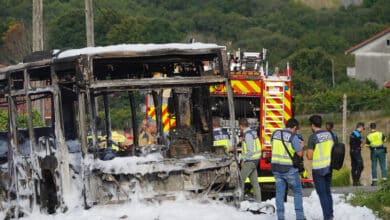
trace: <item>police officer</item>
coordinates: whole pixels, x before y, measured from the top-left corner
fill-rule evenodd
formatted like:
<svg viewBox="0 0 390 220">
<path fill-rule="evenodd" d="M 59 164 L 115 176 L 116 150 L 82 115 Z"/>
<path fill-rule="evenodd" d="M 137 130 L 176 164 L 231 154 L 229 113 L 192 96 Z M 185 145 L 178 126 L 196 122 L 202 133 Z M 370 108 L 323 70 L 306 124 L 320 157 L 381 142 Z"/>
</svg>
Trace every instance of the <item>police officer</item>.
<svg viewBox="0 0 390 220">
<path fill-rule="evenodd" d="M 330 166 L 331 160 L 331 154 L 332 148 L 334 143 L 333 138 L 331 133 L 321 128 L 322 124 L 322 117 L 318 115 L 312 115 L 309 119 L 313 133 L 309 138 L 307 148 L 307 158 L 312 161 L 312 174 L 316 191 L 319 197 L 323 213 L 324 220 L 329 220 L 333 219 L 333 204 L 331 192 L 330 188 L 331 184 L 332 176 L 332 170 Z"/>
<path fill-rule="evenodd" d="M 242 191 L 244 192 L 245 182 L 246 178 L 249 177 L 251 185 L 252 185 L 256 202 L 261 202 L 261 196 L 260 187 L 258 181 L 257 167 L 258 167 L 261 155 L 261 147 L 259 138 L 256 132 L 250 128 L 247 119 L 243 118 L 239 120 L 239 127 L 243 134 L 242 146 L 241 163 L 241 175 Z M 242 201 L 244 194 L 243 192 L 241 199 Z"/>
<path fill-rule="evenodd" d="M 362 137 L 361 133 L 365 130 L 363 122 L 358 122 L 356 126 L 356 129 L 351 133 L 349 142 L 350 146 L 351 167 L 351 171 L 353 183 L 353 186 L 360 186 L 360 178 L 364 167 L 363 160 L 361 154 L 362 141 Z"/>
<path fill-rule="evenodd" d="M 276 202 L 278 219 L 285 219 L 284 212 L 284 201 L 286 186 L 287 185 L 291 188 L 294 193 L 294 203 L 296 215 L 296 219 L 305 219 L 302 201 L 302 187 L 299 174 L 298 169 L 293 167 L 293 162 L 288 152 L 292 155 L 296 154 L 301 157 L 303 156 L 303 150 L 298 135 L 296 134 L 299 127 L 299 123 L 296 119 L 292 118 L 286 122 L 286 129 L 282 129 L 274 131 L 271 138 L 272 151 L 271 168 L 276 181 Z M 286 150 L 287 147 L 288 153 Z"/>
<path fill-rule="evenodd" d="M 230 137 L 227 131 L 222 129 L 221 126 L 221 122 L 220 124 L 221 119 L 218 117 L 214 117 L 212 122 L 213 124 L 213 135 L 214 137 L 213 146 L 218 147 L 223 147 L 225 148 L 225 152 L 231 152 L 232 150 L 231 144 Z"/>
<path fill-rule="evenodd" d="M 379 159 L 379 163 L 381 168 L 381 176 L 383 181 L 387 180 L 386 157 L 386 149 L 384 145 L 385 137 L 382 132 L 376 130 L 376 123 L 370 123 L 370 133 L 367 135 L 366 140 L 366 146 L 370 148 L 371 152 L 371 156 L 372 180 L 372 184 L 370 185 L 377 185 L 378 178 L 377 177 L 377 162 Z"/>
<path fill-rule="evenodd" d="M 338 143 L 338 138 L 337 133 L 333 131 L 334 125 L 334 123 L 332 122 L 326 122 L 326 130 L 327 130 L 332 134 L 334 142 L 337 143 Z"/>
</svg>

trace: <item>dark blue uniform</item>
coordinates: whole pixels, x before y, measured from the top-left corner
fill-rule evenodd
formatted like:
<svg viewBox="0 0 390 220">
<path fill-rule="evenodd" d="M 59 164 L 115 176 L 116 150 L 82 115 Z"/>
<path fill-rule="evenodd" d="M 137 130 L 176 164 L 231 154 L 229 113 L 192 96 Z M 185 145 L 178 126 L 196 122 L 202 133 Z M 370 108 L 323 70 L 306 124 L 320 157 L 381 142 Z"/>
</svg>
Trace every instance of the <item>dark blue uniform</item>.
<svg viewBox="0 0 390 220">
<path fill-rule="evenodd" d="M 359 131 L 355 130 L 351 133 L 350 138 L 350 143 L 349 141 L 350 147 L 351 167 L 351 172 L 353 181 L 353 185 L 360 185 L 360 179 L 363 168 L 364 168 L 363 161 L 361 154 L 361 151 L 362 137 Z"/>
</svg>

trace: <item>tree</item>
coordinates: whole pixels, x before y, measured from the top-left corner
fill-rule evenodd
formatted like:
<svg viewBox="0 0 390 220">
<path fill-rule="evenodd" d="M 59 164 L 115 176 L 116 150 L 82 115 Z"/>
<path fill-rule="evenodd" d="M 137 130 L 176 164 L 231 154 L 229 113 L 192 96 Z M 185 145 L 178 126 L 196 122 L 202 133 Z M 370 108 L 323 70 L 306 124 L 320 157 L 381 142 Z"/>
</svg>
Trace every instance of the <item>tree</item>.
<svg viewBox="0 0 390 220">
<path fill-rule="evenodd" d="M 8 27 L 7 31 L 3 33 L 2 38 L 1 37 L 3 43 L 0 49 L 0 59 L 2 63 L 9 64 L 15 64 L 22 61 L 24 56 L 25 56 L 31 52 L 31 37 L 30 33 L 23 24 L 17 22 L 15 23 L 11 23 Z"/>
<path fill-rule="evenodd" d="M 292 68 L 294 71 L 293 81 L 294 87 L 298 93 L 306 94 L 310 94 L 317 91 L 322 91 L 332 84 L 332 70 L 331 57 L 325 52 L 321 48 L 309 49 L 305 48 L 299 50 L 291 55 L 288 59 L 291 62 Z M 308 82 L 310 86 L 301 88 L 301 85 L 307 84 Z"/>
<path fill-rule="evenodd" d="M 55 19 L 49 23 L 49 48 L 53 49 L 76 48 L 81 48 L 86 46 L 85 22 L 85 18 L 84 11 L 80 9 L 81 10 L 72 10 Z"/>
<path fill-rule="evenodd" d="M 172 25 L 168 20 L 164 19 L 157 18 L 153 18 L 153 19 L 148 20 L 145 22 L 145 26 L 143 30 L 144 41 L 146 42 L 159 43 L 165 43 L 176 42 L 181 41 L 183 37 Z"/>
<path fill-rule="evenodd" d="M 267 48 L 269 52 L 269 60 L 272 65 L 277 64 L 281 61 L 281 59 L 287 58 L 289 54 L 290 54 L 296 49 L 297 41 L 293 39 L 278 33 L 273 33 L 268 30 L 257 27 L 258 28 L 252 28 L 242 33 L 243 38 L 235 43 L 234 47 L 249 51 L 260 51 L 264 48 Z"/>
<path fill-rule="evenodd" d="M 110 30 L 107 34 L 107 38 L 108 42 L 112 44 L 127 43 L 140 43 L 144 42 L 145 36 L 143 35 L 145 32 L 145 22 L 146 18 L 144 17 L 124 17 L 119 24 L 116 24 L 112 26 Z"/>
<path fill-rule="evenodd" d="M 99 12 L 95 14 L 95 39 L 96 45 L 107 45 L 110 43 L 107 38 L 107 35 L 110 30 L 113 26 L 114 25 L 121 23 L 121 21 L 125 16 L 119 13 L 114 13 L 113 14 L 112 9 L 106 8 L 101 8 L 100 3 L 94 5 L 96 10 Z"/>
</svg>

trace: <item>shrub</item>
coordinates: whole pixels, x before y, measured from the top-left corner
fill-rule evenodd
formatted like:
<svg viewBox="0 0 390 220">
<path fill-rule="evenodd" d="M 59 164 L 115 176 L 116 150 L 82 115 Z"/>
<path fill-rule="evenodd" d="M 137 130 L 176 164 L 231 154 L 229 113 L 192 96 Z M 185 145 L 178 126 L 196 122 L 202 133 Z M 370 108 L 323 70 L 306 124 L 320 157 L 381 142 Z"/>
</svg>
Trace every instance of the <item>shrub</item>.
<svg viewBox="0 0 390 220">
<path fill-rule="evenodd" d="M 350 184 L 350 169 L 344 166 L 339 170 L 338 171 L 336 170 L 333 171 L 332 182 L 332 186 L 349 186 Z"/>
<path fill-rule="evenodd" d="M 0 111 L 0 131 L 7 131 L 8 129 L 8 110 L 4 109 L 3 109 L 1 110 Z M 17 124 L 18 128 L 27 128 L 28 126 L 28 118 L 26 114 L 22 114 L 17 116 Z M 38 111 L 34 109 L 33 110 L 32 112 L 33 116 L 33 126 L 35 127 L 44 126 L 44 124 L 42 121 L 42 119 Z"/>
</svg>

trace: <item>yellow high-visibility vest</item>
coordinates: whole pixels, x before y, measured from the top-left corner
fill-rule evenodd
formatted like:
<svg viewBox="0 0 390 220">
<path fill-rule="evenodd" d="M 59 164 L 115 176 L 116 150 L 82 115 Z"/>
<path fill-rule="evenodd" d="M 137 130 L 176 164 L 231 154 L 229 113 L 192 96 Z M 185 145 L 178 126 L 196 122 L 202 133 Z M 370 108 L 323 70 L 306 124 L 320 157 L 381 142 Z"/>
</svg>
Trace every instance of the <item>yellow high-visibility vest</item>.
<svg viewBox="0 0 390 220">
<path fill-rule="evenodd" d="M 126 137 L 125 136 L 121 134 L 116 131 L 112 131 L 111 134 L 112 140 L 117 143 L 124 143 L 126 141 Z M 112 145 L 112 149 L 115 151 L 119 151 L 121 147 L 113 143 Z M 98 141 L 106 139 L 108 137 L 105 135 L 103 136 L 98 136 Z M 99 147 L 104 148 L 108 147 L 107 146 L 106 142 L 99 144 Z M 92 141 L 92 136 L 90 135 L 87 136 L 87 140 L 88 142 Z"/>
<path fill-rule="evenodd" d="M 313 164 L 313 170 L 321 169 L 330 166 L 331 160 L 331 153 L 334 142 L 331 133 L 327 131 L 320 131 L 315 134 L 317 138 L 317 142 L 314 149 L 313 156 L 313 161 L 312 166 Z"/>
<path fill-rule="evenodd" d="M 281 136 L 282 134 L 281 130 L 278 130 L 273 133 L 271 142 L 272 150 L 272 154 L 271 163 L 274 164 L 284 165 L 291 166 L 293 165 L 293 162 L 286 150 L 283 144 Z M 283 130 L 283 133 L 285 137 L 287 136 L 288 138 L 283 138 L 284 141 L 288 150 L 291 155 L 294 155 L 295 151 L 293 147 L 291 142 L 292 132 L 287 130 Z"/>
<path fill-rule="evenodd" d="M 367 138 L 370 143 L 370 144 L 367 145 L 370 147 L 382 147 L 384 143 L 383 142 L 383 133 L 378 131 L 374 131 L 376 132 L 373 132 L 367 135 Z"/>
<path fill-rule="evenodd" d="M 111 131 L 111 135 L 112 141 L 113 141 L 119 144 L 120 143 L 124 143 L 126 141 L 126 137 L 125 136 L 121 134 L 116 131 Z M 116 151 L 119 151 L 120 150 L 120 146 L 117 145 L 113 143 L 112 145 L 112 149 Z"/>
<path fill-rule="evenodd" d="M 225 150 L 228 151 L 230 143 L 230 139 L 228 133 L 221 130 L 216 130 L 212 132 L 214 136 L 213 146 L 220 147 L 225 147 Z"/>
<path fill-rule="evenodd" d="M 244 133 L 244 139 L 242 143 L 242 151 L 241 158 L 244 159 L 246 155 L 247 153 L 248 155 L 248 150 L 247 145 L 245 141 L 245 136 L 248 135 L 252 135 L 254 141 L 253 152 L 254 152 L 251 157 L 251 159 L 255 160 L 256 159 L 260 159 L 261 155 L 261 146 L 259 138 L 255 131 L 251 130 L 248 131 Z"/>
</svg>

